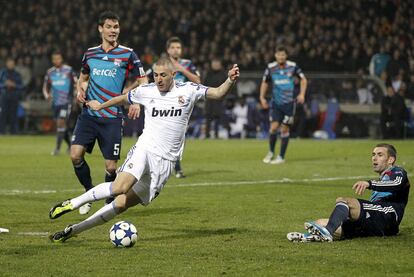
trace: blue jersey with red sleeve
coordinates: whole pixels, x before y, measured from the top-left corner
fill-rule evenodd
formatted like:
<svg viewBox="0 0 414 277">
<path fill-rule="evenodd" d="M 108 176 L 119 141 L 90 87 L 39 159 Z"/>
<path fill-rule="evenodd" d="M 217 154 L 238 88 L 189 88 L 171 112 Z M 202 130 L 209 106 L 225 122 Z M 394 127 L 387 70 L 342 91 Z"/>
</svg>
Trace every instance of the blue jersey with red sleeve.
<svg viewBox="0 0 414 277">
<path fill-rule="evenodd" d="M 264 73 L 262 80 L 267 83 L 271 84 L 272 92 L 272 99 L 277 105 L 281 105 L 291 103 L 294 101 L 295 77 L 303 78 L 304 76 L 302 70 L 298 67 L 296 63 L 291 61 L 286 61 L 286 63 L 282 65 L 275 62 L 269 63 Z"/>
<path fill-rule="evenodd" d="M 370 202 L 389 202 L 400 203 L 406 205 L 408 201 L 408 197 L 409 193 L 410 185 L 407 173 L 402 167 L 393 166 L 383 172 L 378 180 L 368 180 L 369 187 L 372 191 Z"/>
<path fill-rule="evenodd" d="M 82 73 L 89 75 L 89 81 L 87 91 L 87 101 L 92 100 L 96 100 L 102 103 L 114 97 L 121 95 L 126 82 L 129 77 L 140 78 L 145 77 L 145 73 L 141 62 L 133 50 L 123 46 L 119 45 L 107 52 L 100 46 L 89 48 L 85 53 L 82 60 Z M 93 111 L 85 106 L 83 112 L 92 116 L 106 118 L 117 118 L 122 117 L 122 108 L 119 106 L 114 106 L 97 111 Z"/>
<path fill-rule="evenodd" d="M 50 91 L 52 96 L 52 106 L 60 106 L 70 104 L 73 98 L 73 90 L 74 86 L 75 74 L 71 66 L 65 65 L 60 66 L 62 67 L 51 67 L 47 72 L 44 78 L 44 84 L 49 87 L 50 87 Z"/>
</svg>

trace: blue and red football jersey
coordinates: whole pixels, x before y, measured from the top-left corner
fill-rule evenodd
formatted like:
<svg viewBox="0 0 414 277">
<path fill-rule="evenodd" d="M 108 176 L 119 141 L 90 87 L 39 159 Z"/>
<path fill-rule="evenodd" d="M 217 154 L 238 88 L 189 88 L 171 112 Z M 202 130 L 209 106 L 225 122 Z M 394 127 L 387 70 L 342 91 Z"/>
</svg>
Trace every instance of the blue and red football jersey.
<svg viewBox="0 0 414 277">
<path fill-rule="evenodd" d="M 126 82 L 130 75 L 136 78 L 140 78 L 145 77 L 145 73 L 141 61 L 132 49 L 119 45 L 107 52 L 100 46 L 90 48 L 86 51 L 82 60 L 82 74 L 89 74 L 89 82 L 87 92 L 87 101 L 96 100 L 102 103 L 114 97 L 121 95 Z M 107 118 L 113 118 L 122 117 L 122 108 L 118 106 L 114 106 L 97 111 L 93 111 L 85 107 L 83 112 L 87 112 L 91 116 Z"/>
<path fill-rule="evenodd" d="M 60 106 L 70 104 L 73 98 L 73 90 L 74 86 L 75 74 L 71 66 L 63 65 L 59 68 L 55 67 L 51 67 L 47 72 L 44 78 L 44 84 L 50 87 L 52 98 L 52 106 Z"/>
</svg>

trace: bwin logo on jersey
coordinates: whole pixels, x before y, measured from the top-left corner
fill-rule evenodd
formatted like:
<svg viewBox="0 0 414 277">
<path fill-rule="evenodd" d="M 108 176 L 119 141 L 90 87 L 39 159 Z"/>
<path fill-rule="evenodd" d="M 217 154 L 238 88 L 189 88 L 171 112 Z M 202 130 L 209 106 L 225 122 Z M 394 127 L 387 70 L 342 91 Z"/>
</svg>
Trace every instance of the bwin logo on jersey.
<svg viewBox="0 0 414 277">
<path fill-rule="evenodd" d="M 101 76 L 105 76 L 114 78 L 116 76 L 117 70 L 116 68 L 112 69 L 102 69 L 102 70 L 94 68 L 92 72 L 92 75 Z"/>
<path fill-rule="evenodd" d="M 158 117 L 156 116 L 165 117 L 170 117 L 181 116 L 182 114 L 182 109 L 176 109 L 173 107 L 169 110 L 158 110 L 154 107 L 152 110 L 152 117 Z"/>
</svg>

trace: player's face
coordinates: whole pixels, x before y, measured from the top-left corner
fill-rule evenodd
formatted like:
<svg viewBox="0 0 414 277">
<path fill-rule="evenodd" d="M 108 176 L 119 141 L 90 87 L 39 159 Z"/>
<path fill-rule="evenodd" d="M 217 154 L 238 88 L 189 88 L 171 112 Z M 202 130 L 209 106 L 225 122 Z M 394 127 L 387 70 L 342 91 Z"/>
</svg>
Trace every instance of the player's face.
<svg viewBox="0 0 414 277">
<path fill-rule="evenodd" d="M 373 170 L 378 173 L 381 173 L 388 168 L 392 166 L 395 160 L 395 158 L 393 157 L 388 155 L 388 150 L 384 147 L 375 147 L 372 153 L 372 160 Z"/>
<path fill-rule="evenodd" d="M 162 65 L 158 65 L 154 66 L 153 74 L 154 80 L 160 92 L 166 92 L 170 91 L 171 87 L 173 84 L 173 80 L 175 72 L 170 68 L 168 66 Z"/>
<path fill-rule="evenodd" d="M 98 28 L 102 38 L 102 40 L 112 44 L 116 43 L 117 40 L 120 32 L 120 28 L 119 23 L 117 20 L 110 19 L 106 19 L 103 25 L 104 26 L 99 25 Z"/>
<path fill-rule="evenodd" d="M 275 57 L 278 64 L 284 64 L 286 62 L 287 58 L 287 53 L 284 51 L 278 51 L 275 53 Z"/>
<path fill-rule="evenodd" d="M 52 54 L 52 62 L 55 67 L 60 67 L 63 63 L 63 59 L 62 55 L 58 54 L 54 54 L 53 56 Z"/>
<path fill-rule="evenodd" d="M 182 51 L 182 47 L 181 43 L 175 42 L 174 42 L 170 44 L 167 50 L 167 52 L 171 58 L 178 59 L 181 57 Z"/>
</svg>

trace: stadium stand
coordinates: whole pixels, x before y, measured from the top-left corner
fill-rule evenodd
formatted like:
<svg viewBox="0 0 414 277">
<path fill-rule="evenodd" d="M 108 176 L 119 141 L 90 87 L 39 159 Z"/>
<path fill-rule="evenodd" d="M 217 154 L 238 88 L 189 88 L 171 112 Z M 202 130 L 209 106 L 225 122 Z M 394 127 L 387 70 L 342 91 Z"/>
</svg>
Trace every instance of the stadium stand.
<svg viewBox="0 0 414 277">
<path fill-rule="evenodd" d="M 228 0 L 223 1 L 183 0 L 170 0 L 166 6 L 163 0 L 100 1 L 94 0 L 53 1 L 41 0 L 28 1 L 19 0 L 2 2 L 1 17 L 6 24 L 0 25 L 0 68 L 4 67 L 5 57 L 15 57 L 26 86 L 26 94 L 31 99 L 41 98 L 42 79 L 49 65 L 49 55 L 56 47 L 62 51 L 68 64 L 76 69 L 80 68 L 81 55 L 86 48 L 99 42 L 96 32 L 96 18 L 101 11 L 109 9 L 120 14 L 122 32 L 120 41 L 135 49 L 146 66 L 153 63 L 164 49 L 166 39 L 176 34 L 184 40 L 185 55 L 191 56 L 203 75 L 207 71 L 211 57 L 221 56 L 225 65 L 237 62 L 243 72 L 255 72 L 261 74 L 267 63 L 273 60 L 275 45 L 284 44 L 290 51 L 290 58 L 298 62 L 305 73 L 348 73 L 363 76 L 369 74 L 369 70 L 384 83 L 378 87 L 358 87 L 362 84 L 355 78 L 348 82 L 333 77 L 311 79 L 309 103 L 313 97 L 328 99 L 335 96 L 343 104 L 379 105 L 385 86 L 390 86 L 409 100 L 414 100 L 414 20 L 414 4 L 409 1 L 362 1 L 337 1 L 333 0 L 321 1 L 286 0 L 276 1 L 253 0 L 249 1 Z M 25 103 L 23 107 L 33 107 L 34 103 Z M 378 111 L 378 107 L 367 111 Z M 373 99 L 369 94 L 372 88 Z M 243 92 L 244 86 L 237 90 Z M 254 78 L 253 82 L 261 81 Z"/>
</svg>

